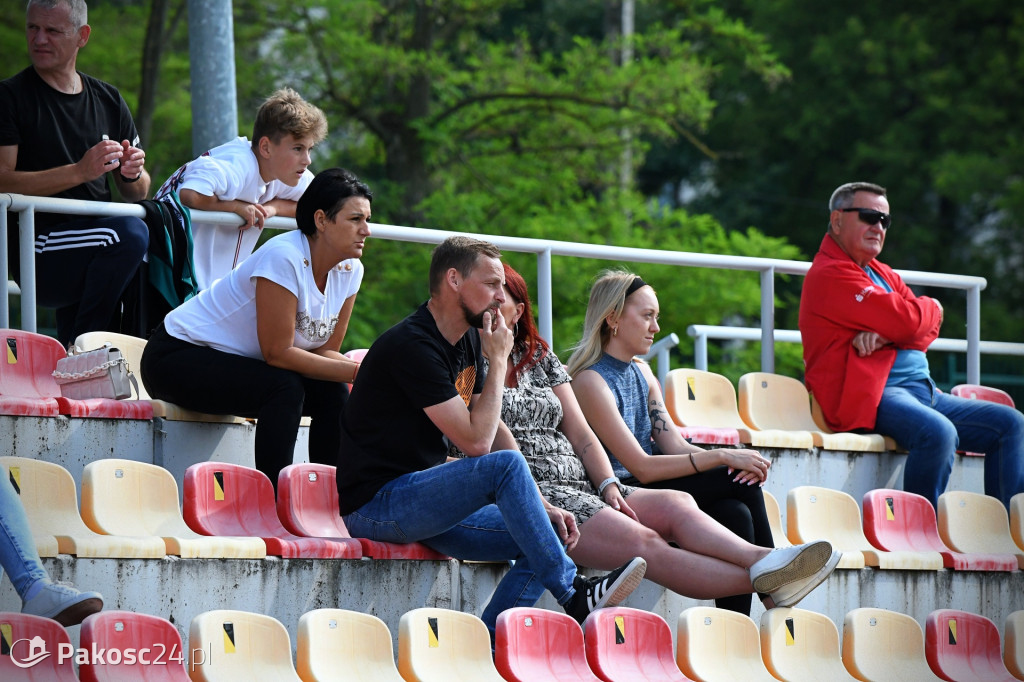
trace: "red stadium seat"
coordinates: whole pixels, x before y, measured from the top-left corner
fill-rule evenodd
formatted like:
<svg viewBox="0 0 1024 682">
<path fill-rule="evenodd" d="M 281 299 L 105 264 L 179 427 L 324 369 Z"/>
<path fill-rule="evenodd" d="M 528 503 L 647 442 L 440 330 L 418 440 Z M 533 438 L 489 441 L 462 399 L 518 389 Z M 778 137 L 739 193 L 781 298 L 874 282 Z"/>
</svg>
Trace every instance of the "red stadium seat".
<svg viewBox="0 0 1024 682">
<path fill-rule="evenodd" d="M 654 613 L 625 607 L 604 608 L 593 612 L 584 621 L 586 656 L 592 670 L 605 682 L 625 682 L 635 680 L 644 680 L 648 682 L 676 682 L 689 680 L 678 668 L 673 651 L 672 638 L 669 626 L 661 617 Z"/>
<path fill-rule="evenodd" d="M 495 640 L 495 665 L 499 673 L 510 682 L 535 682 L 539 680 L 557 680 L 561 682 L 600 682 L 588 666 L 584 650 L 583 633 L 578 623 L 566 614 L 539 608 L 516 607 L 499 613 L 496 625 Z"/>
<path fill-rule="evenodd" d="M 298 536 L 316 538 L 328 538 L 345 543 L 357 543 L 361 548 L 362 555 L 377 559 L 421 559 L 444 560 L 449 558 L 418 542 L 403 544 L 376 541 L 363 538 L 352 539 L 339 513 L 338 492 L 336 482 L 336 467 L 311 463 L 301 463 L 287 466 L 279 472 L 277 510 L 281 522 L 288 531 Z"/>
<path fill-rule="evenodd" d="M 262 538 L 266 544 L 267 554 L 290 558 L 361 558 L 362 554 L 358 543 L 333 541 L 321 538 L 300 537 L 288 532 L 281 524 L 276 511 L 273 487 L 266 475 L 255 469 L 233 464 L 207 461 L 192 465 L 185 471 L 183 515 L 188 525 L 197 532 L 205 535 L 254 536 Z"/>
<path fill-rule="evenodd" d="M 889 551 L 935 551 L 942 555 L 944 568 L 971 571 L 1013 571 L 1017 569 L 1017 560 L 1010 555 L 996 554 L 970 554 L 955 552 L 944 543 L 939 535 L 935 511 L 930 502 L 922 496 L 898 490 L 878 489 L 867 492 L 863 498 L 864 532 L 869 541 L 876 547 Z"/>
<path fill-rule="evenodd" d="M 81 648 L 86 649 L 106 650 L 107 654 L 103 663 L 96 661 L 87 661 L 79 664 L 79 678 L 85 682 L 191 682 L 185 667 L 185 653 L 181 637 L 176 628 L 170 621 L 156 616 L 126 611 L 104 611 L 90 616 L 83 621 L 80 636 Z M 123 652 L 129 650 L 134 652 L 131 662 L 123 659 Z M 109 655 L 113 651 L 121 652 L 117 662 Z"/>
<path fill-rule="evenodd" d="M 347 351 L 344 355 L 354 361 L 361 362 L 369 349 L 363 348 L 359 349 L 354 349 Z M 348 384 L 350 390 L 352 389 L 353 383 Z"/>
<path fill-rule="evenodd" d="M 66 630 L 54 620 L 20 613 L 0 612 L 0 680 L 7 682 L 78 682 L 73 666 L 73 656 L 62 659 L 59 655 L 61 646 L 70 647 L 71 643 Z"/>
<path fill-rule="evenodd" d="M 0 365 L 0 414 L 24 416 L 55 416 L 59 414 L 76 417 L 131 419 L 153 419 L 153 410 L 148 401 L 101 399 L 74 400 L 61 396 L 60 389 L 52 375 L 58 360 L 66 356 L 66 352 L 57 340 L 47 336 L 24 331 L 7 329 L 2 331 L 4 342 L 4 358 Z"/>
<path fill-rule="evenodd" d="M 1001 404 L 1011 407 L 1016 407 L 1012 398 L 1007 392 L 997 388 L 974 384 L 962 384 L 952 387 L 950 390 L 951 395 L 963 398 L 984 400 Z M 961 451 L 961 454 L 968 456 L 984 456 L 984 453 L 966 452 Z"/>
<path fill-rule="evenodd" d="M 957 682 L 970 682 L 978 679 L 987 682 L 1016 682 L 1016 678 L 1010 674 L 1003 662 L 999 629 L 991 620 L 980 615 L 952 609 L 942 609 L 931 612 L 926 619 L 925 647 L 928 664 L 935 673 L 945 679 Z"/>
</svg>

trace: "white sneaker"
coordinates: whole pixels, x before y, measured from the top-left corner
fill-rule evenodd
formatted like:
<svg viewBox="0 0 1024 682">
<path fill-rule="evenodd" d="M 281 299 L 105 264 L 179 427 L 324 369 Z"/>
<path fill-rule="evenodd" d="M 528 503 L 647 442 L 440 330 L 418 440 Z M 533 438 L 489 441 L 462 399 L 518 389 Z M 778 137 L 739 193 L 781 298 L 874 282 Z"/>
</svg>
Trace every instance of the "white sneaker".
<svg viewBox="0 0 1024 682">
<path fill-rule="evenodd" d="M 100 611 L 103 606 L 103 598 L 98 592 L 82 592 L 69 586 L 46 582 L 32 598 L 23 603 L 22 613 L 54 619 L 63 626 L 67 627 L 81 623 L 87 616 Z"/>
<path fill-rule="evenodd" d="M 777 607 L 790 607 L 794 606 L 815 588 L 823 582 L 835 569 L 842 557 L 843 552 L 839 550 L 833 550 L 832 554 L 827 563 L 812 576 L 795 581 L 770 594 L 770 596 Z"/>
<path fill-rule="evenodd" d="M 829 562 L 834 550 L 829 542 L 822 540 L 791 547 L 777 548 L 751 566 L 749 571 L 754 590 L 759 593 L 770 594 L 793 582 L 812 577 Z"/>
</svg>

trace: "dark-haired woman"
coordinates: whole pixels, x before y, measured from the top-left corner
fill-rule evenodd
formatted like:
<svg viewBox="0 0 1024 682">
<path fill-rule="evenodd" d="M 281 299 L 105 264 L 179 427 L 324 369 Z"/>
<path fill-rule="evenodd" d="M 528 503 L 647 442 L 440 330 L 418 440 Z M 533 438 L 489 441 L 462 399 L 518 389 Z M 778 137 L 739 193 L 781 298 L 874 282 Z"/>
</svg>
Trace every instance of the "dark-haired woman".
<svg viewBox="0 0 1024 682">
<path fill-rule="evenodd" d="M 345 169 L 328 169 L 316 175 L 296 206 L 297 230 L 274 237 L 223 278 L 167 315 L 149 340 L 141 362 L 142 379 L 150 396 L 196 411 L 256 418 L 255 465 L 276 484 L 279 470 L 291 463 L 301 416 L 310 416 L 309 455 L 312 462 L 336 465 L 340 436 L 340 414 L 359 364 L 339 353 L 363 276 L 360 259 L 370 228 L 372 194 L 367 186 Z"/>
</svg>

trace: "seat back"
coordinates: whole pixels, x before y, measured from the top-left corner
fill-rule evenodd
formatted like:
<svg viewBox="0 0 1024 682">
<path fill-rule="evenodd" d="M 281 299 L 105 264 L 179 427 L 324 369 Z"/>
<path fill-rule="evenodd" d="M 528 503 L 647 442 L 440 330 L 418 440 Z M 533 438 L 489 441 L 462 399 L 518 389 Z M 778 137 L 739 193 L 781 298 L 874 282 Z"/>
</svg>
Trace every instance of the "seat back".
<svg viewBox="0 0 1024 682">
<path fill-rule="evenodd" d="M 78 678 L 74 671 L 72 656 L 61 661 L 59 654 L 61 645 L 72 646 L 66 629 L 54 620 L 20 613 L 0 612 L 0 680 L 15 682 L 77 682 Z"/>
<path fill-rule="evenodd" d="M 768 372 L 752 372 L 741 376 L 738 383 L 738 408 L 743 421 L 751 427 L 759 430 L 774 429 L 797 431 L 820 431 L 811 416 L 809 396 L 803 383 L 796 379 Z"/>
<path fill-rule="evenodd" d="M 437 608 L 419 608 L 407 612 L 400 618 L 398 661 L 399 670 L 406 682 L 504 682 L 494 666 L 491 654 L 490 636 L 484 623 L 472 614 Z"/>
<path fill-rule="evenodd" d="M 852 682 L 856 679 L 846 669 L 841 660 L 839 633 L 834 623 L 823 614 L 796 608 L 774 608 L 764 612 L 760 624 L 760 639 L 762 655 L 767 668 L 777 678 L 793 682 L 816 682 L 823 679 L 832 682 Z"/>
<path fill-rule="evenodd" d="M 625 607 L 604 608 L 593 612 L 584 621 L 586 659 L 592 669 L 604 682 L 625 682 L 642 679 L 651 682 L 677 682 L 687 680 L 675 662 L 671 632 L 665 620 L 655 613 Z"/>
<path fill-rule="evenodd" d="M 997 388 L 974 384 L 959 384 L 950 389 L 951 395 L 971 399 L 979 399 L 994 402 L 1012 407 L 1015 407 L 1013 398 L 1006 392 Z"/>
<path fill-rule="evenodd" d="M 1024 550 L 1017 546 L 1010 533 L 1009 518 L 1006 509 L 998 499 L 981 494 L 964 491 L 948 491 L 939 496 L 938 507 L 938 524 L 940 536 L 947 546 L 958 552 L 1008 554 L 1016 556 L 1020 567 L 1024 569 Z"/>
<path fill-rule="evenodd" d="M 943 609 L 931 612 L 926 619 L 925 636 L 926 658 L 933 672 L 945 679 L 984 680 L 988 682 L 1016 682 L 1003 663 L 998 627 L 989 619 L 977 614 L 951 609 Z"/>
<path fill-rule="evenodd" d="M 1020 680 L 1024 680 L 1024 610 L 1013 611 L 1008 615 L 1004 624 L 1004 652 L 1003 657 L 1004 663 L 1009 672 Z"/>
<path fill-rule="evenodd" d="M 1 457 L 0 461 L 8 470 L 11 481 L 14 482 L 34 535 L 51 535 L 56 537 L 60 553 L 74 554 L 80 557 L 107 558 L 163 558 L 166 552 L 163 540 L 152 536 L 109 535 L 96 533 L 85 524 L 79 512 L 77 488 L 71 474 L 58 464 L 39 460 L 17 457 Z"/>
<path fill-rule="evenodd" d="M 59 359 L 66 357 L 67 353 L 58 340 L 51 337 L 27 331 L 11 329 L 0 330 L 4 345 L 3 349 L 4 357 L 0 365 L 0 395 L 27 398 L 55 398 L 61 396 L 59 388 L 52 375 Z"/>
<path fill-rule="evenodd" d="M 775 682 L 776 678 L 769 673 L 762 659 L 757 625 L 747 615 L 712 607 L 691 607 L 680 614 L 677 626 L 677 666 L 687 676 L 696 680 L 734 680 Z"/>
<path fill-rule="evenodd" d="M 1010 504 L 1010 527 L 1011 535 L 1018 547 L 1024 550 L 1024 492 L 1015 494 L 1011 499 Z"/>
<path fill-rule="evenodd" d="M 781 510 L 777 500 L 772 494 L 765 490 L 762 491 L 765 507 L 770 527 L 772 532 L 773 542 L 775 547 L 787 547 L 792 545 L 787 536 L 781 518 Z"/>
<path fill-rule="evenodd" d="M 932 672 L 925 657 L 923 633 L 919 624 L 909 615 L 877 608 L 859 608 L 848 612 L 844 620 L 842 651 L 843 661 L 848 671 L 858 678 L 870 682 L 889 682 L 896 680 L 928 681 L 941 679 Z"/>
<path fill-rule="evenodd" d="M 787 535 L 793 542 L 804 543 L 816 540 L 828 540 L 834 548 L 845 553 L 838 567 L 845 568 L 858 568 L 866 566 L 864 552 L 873 550 L 863 533 L 859 504 L 850 495 L 844 492 L 819 486 L 798 486 L 790 490 L 787 496 Z"/>
<path fill-rule="evenodd" d="M 866 492 L 863 497 L 864 533 L 873 546 L 889 551 L 902 550 L 946 552 L 950 551 L 939 535 L 935 511 L 926 497 L 895 489 L 877 489 Z"/>
<path fill-rule="evenodd" d="M 328 682 L 339 679 L 355 682 L 403 682 L 395 664 L 390 630 L 383 621 L 371 614 L 339 609 L 317 609 L 303 614 L 298 622 L 296 662 L 297 673 L 304 682 Z"/>
<path fill-rule="evenodd" d="M 141 380 L 141 358 L 146 345 L 146 340 L 141 338 L 114 332 L 100 331 L 81 333 L 74 341 L 75 348 L 79 351 L 86 351 L 100 348 L 107 343 L 120 350 L 131 372 L 136 378 L 138 386 L 137 391 L 133 388 L 134 398 L 145 400 L 151 400 Z"/>
<path fill-rule="evenodd" d="M 511 682 L 532 682 L 543 679 L 550 679 L 568 682 L 600 682 L 588 666 L 584 648 L 584 636 L 579 624 L 567 614 L 539 608 L 516 607 L 503 611 L 497 618 L 495 636 L 495 666 L 503 678 Z"/>
<path fill-rule="evenodd" d="M 189 630 L 190 676 L 193 682 L 237 682 L 241 680 L 272 680 L 276 682 L 301 682 L 293 665 L 290 638 L 284 626 L 274 618 L 266 615 L 236 610 L 214 610 L 198 614 L 192 619 Z"/>
<path fill-rule="evenodd" d="M 667 410 L 677 424 L 684 426 L 700 426 L 720 428 L 734 428 L 740 431 L 743 439 L 743 431 L 749 431 L 749 427 L 743 421 L 738 411 L 736 393 L 730 380 L 722 375 L 690 368 L 678 368 L 668 372 L 665 378 L 665 399 Z"/>
<path fill-rule="evenodd" d="M 351 537 L 340 515 L 336 479 L 336 467 L 312 463 L 299 463 L 284 467 L 278 475 L 277 515 L 286 529 L 297 535 L 309 537 L 345 538 Z"/>
<path fill-rule="evenodd" d="M 103 649 L 108 652 L 101 664 L 99 660 L 87 660 L 79 665 L 79 678 L 85 682 L 190 682 L 185 666 L 185 653 L 181 637 L 176 628 L 170 621 L 157 616 L 126 611 L 105 611 L 88 616 L 83 622 L 80 634 L 80 645 L 84 650 Z M 135 652 L 129 661 L 122 654 L 128 650 Z M 120 652 L 116 660 L 110 653 L 114 651 Z"/>
</svg>

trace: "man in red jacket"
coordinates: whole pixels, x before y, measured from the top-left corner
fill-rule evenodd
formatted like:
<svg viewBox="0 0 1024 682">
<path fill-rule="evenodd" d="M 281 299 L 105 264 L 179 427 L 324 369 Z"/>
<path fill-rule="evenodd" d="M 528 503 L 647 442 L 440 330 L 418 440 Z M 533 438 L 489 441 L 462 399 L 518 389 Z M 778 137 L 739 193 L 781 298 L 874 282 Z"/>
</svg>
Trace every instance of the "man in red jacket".
<svg viewBox="0 0 1024 682">
<path fill-rule="evenodd" d="M 875 431 L 891 436 L 909 453 L 904 474 L 904 489 L 928 498 L 934 506 L 946 487 L 957 448 L 987 453 L 984 476 L 985 493 L 1001 500 L 1007 507 L 1013 494 L 1024 491 L 1024 416 L 1015 409 L 986 401 L 962 399 L 940 392 L 931 379 L 925 351 L 938 335 L 944 312 L 940 303 L 933 298 L 916 296 L 890 267 L 878 261 L 891 221 L 885 188 L 874 184 L 859 182 L 840 185 L 829 199 L 829 228 L 804 282 L 799 319 L 804 348 L 805 382 L 821 407 L 829 427 L 837 431 Z"/>
</svg>

